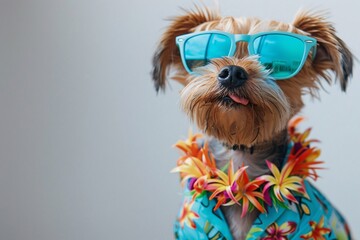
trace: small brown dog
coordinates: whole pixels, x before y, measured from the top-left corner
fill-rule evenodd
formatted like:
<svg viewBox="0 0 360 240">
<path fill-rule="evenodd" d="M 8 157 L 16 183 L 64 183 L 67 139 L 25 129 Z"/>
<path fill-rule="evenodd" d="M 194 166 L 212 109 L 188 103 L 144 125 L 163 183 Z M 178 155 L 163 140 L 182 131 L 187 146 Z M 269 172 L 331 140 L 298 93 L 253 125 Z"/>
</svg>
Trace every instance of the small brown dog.
<svg viewBox="0 0 360 240">
<path fill-rule="evenodd" d="M 184 15 L 174 18 L 162 37 L 153 59 L 153 78 L 156 90 L 165 89 L 167 76 L 171 68 L 174 74 L 172 78 L 183 84 L 184 88 L 180 94 L 182 108 L 204 133 L 210 149 L 216 160 L 216 165 L 221 168 L 227 165 L 232 158 L 234 170 L 246 165 L 249 179 L 255 179 L 270 173 L 269 164 L 273 163 L 280 170 L 288 150 L 289 138 L 287 124 L 304 106 L 302 95 L 308 93 L 315 97 L 322 81 L 332 82 L 332 72 L 340 82 L 341 88 L 345 92 L 353 66 L 353 56 L 346 45 L 336 34 L 334 27 L 320 14 L 305 12 L 298 13 L 292 23 L 283 23 L 275 21 L 262 21 L 256 18 L 221 17 L 217 11 L 197 7 L 195 11 L 188 11 Z M 233 239 L 244 239 L 248 233 L 260 213 L 261 208 L 250 211 L 242 217 L 242 207 L 235 204 L 231 206 L 221 206 Z M 328 239 L 331 229 L 325 227 L 327 223 L 322 219 L 322 225 L 309 221 L 304 228 L 323 230 L 327 237 L 317 238 L 312 234 L 295 235 L 294 222 L 270 224 L 265 232 L 270 239 L 279 239 L 274 236 L 281 233 L 281 227 L 296 236 L 308 239 Z M 195 239 L 183 233 L 177 233 L 178 239 Z M 229 239 L 217 228 L 219 239 Z M 195 215 L 197 219 L 203 216 Z"/>
</svg>

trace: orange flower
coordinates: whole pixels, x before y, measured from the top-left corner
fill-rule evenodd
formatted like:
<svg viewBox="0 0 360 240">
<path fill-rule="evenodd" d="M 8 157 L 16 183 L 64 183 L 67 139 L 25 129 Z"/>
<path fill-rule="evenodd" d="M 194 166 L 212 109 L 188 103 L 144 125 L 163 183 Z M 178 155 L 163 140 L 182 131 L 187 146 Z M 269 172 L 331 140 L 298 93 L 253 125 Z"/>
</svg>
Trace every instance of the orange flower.
<svg viewBox="0 0 360 240">
<path fill-rule="evenodd" d="M 259 191 L 259 186 L 265 181 L 258 179 L 256 179 L 252 181 L 250 181 L 248 175 L 246 171 L 243 171 L 242 173 L 236 181 L 237 187 L 235 198 L 237 203 L 241 202 L 242 208 L 242 212 L 241 217 L 244 217 L 248 210 L 251 203 L 254 207 L 256 207 L 260 212 L 264 213 L 266 211 L 262 204 L 260 203 L 258 199 L 260 199 L 264 202 L 264 197 L 262 192 Z M 234 203 L 232 199 L 229 203 L 223 205 L 230 205 Z"/>
<path fill-rule="evenodd" d="M 195 212 L 191 210 L 194 203 L 193 201 L 189 203 L 185 202 L 182 209 L 181 208 L 181 213 L 179 219 L 180 226 L 183 228 L 185 224 L 194 229 L 196 228 L 196 223 L 195 225 L 194 219 L 200 218 L 199 217 L 199 215 Z"/>
<path fill-rule="evenodd" d="M 288 131 L 291 139 L 294 143 L 294 145 L 289 156 L 289 161 L 293 166 L 292 175 L 296 175 L 300 176 L 304 178 L 306 177 L 310 177 L 317 181 L 318 176 L 316 170 L 323 169 L 317 165 L 324 163 L 321 161 L 316 160 L 320 155 L 321 151 L 316 148 L 310 148 L 310 143 L 318 141 L 316 140 L 307 140 L 308 137 L 311 131 L 311 128 L 307 129 L 306 131 L 302 133 L 296 132 L 296 126 L 305 118 L 301 117 L 294 117 L 289 123 Z"/>
<path fill-rule="evenodd" d="M 289 163 L 293 165 L 292 175 L 296 175 L 300 176 L 304 178 L 306 177 L 310 177 L 314 179 L 315 180 L 317 180 L 318 176 L 316 170 L 321 169 L 323 168 L 319 167 L 318 166 L 318 165 L 323 163 L 323 161 L 318 161 L 317 159 L 320 155 L 320 150 L 315 148 L 308 148 L 301 151 L 298 154 L 289 156 Z"/>
<path fill-rule="evenodd" d="M 314 139 L 308 140 L 306 141 L 311 131 L 311 128 L 306 129 L 303 133 L 297 132 L 296 129 L 297 125 L 304 120 L 304 117 L 302 117 L 298 116 L 291 119 L 288 124 L 288 132 L 293 143 L 301 143 L 302 146 L 308 146 L 310 143 L 315 142 L 319 142 L 316 140 L 312 140 Z"/>
<path fill-rule="evenodd" d="M 311 225 L 312 230 L 308 233 L 301 236 L 301 238 L 306 239 L 327 240 L 325 239 L 328 239 L 323 236 L 331 232 L 332 231 L 328 228 L 324 228 L 324 217 L 322 217 L 319 222 L 318 225 L 316 222 L 312 221 L 309 222 L 310 227 Z"/>
<path fill-rule="evenodd" d="M 217 169 L 215 160 L 209 149 L 208 144 L 209 143 L 205 142 L 204 146 L 201 150 L 202 161 L 204 164 L 206 168 L 206 170 L 210 175 L 212 177 L 216 177 L 217 175 Z"/>
<path fill-rule="evenodd" d="M 303 133 L 300 133 L 296 131 L 296 128 L 298 124 L 304 120 L 304 117 L 298 116 L 296 116 L 291 119 L 288 124 L 288 132 L 290 136 L 292 141 L 295 142 L 303 142 L 304 139 L 309 135 L 310 129 L 306 129 L 308 130 Z"/>
<path fill-rule="evenodd" d="M 201 159 L 202 152 L 201 151 L 201 147 L 198 146 L 197 140 L 200 136 L 201 138 L 201 134 L 197 134 L 193 135 L 191 131 L 189 131 L 189 135 L 187 140 L 183 141 L 182 140 L 178 141 L 175 145 L 175 147 L 181 150 L 184 154 L 183 156 L 182 156 L 178 159 L 177 164 L 178 166 L 182 164 L 187 158 L 191 157 L 195 157 L 199 159 Z"/>
</svg>

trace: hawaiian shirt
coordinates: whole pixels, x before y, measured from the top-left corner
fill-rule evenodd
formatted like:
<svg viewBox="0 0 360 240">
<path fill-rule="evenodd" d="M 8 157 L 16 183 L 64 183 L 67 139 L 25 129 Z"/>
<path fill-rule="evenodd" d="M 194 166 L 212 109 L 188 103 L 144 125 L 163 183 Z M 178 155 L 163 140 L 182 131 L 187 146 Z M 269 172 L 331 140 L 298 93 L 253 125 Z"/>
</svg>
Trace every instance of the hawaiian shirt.
<svg viewBox="0 0 360 240">
<path fill-rule="evenodd" d="M 351 239 L 350 231 L 344 219 L 340 214 L 318 190 L 307 180 L 305 180 L 305 185 L 309 198 L 302 197 L 298 198 L 298 204 L 288 201 L 286 202 L 287 208 L 270 206 L 267 207 L 267 213 L 261 213 L 254 222 L 248 234 L 246 239 L 262 239 L 267 240 L 276 239 L 281 236 L 281 239 Z M 196 199 L 191 204 L 191 197 L 187 188 L 185 188 L 182 210 L 187 207 L 189 212 L 195 213 L 198 217 L 193 219 L 195 229 L 185 223 L 181 228 L 179 221 L 177 220 L 174 227 L 176 239 L 183 240 L 208 239 L 211 240 L 220 239 L 233 240 L 229 227 L 223 214 L 220 207 L 215 212 L 213 209 L 216 204 L 216 199 L 209 200 L 209 196 L 205 195 Z"/>
<path fill-rule="evenodd" d="M 235 171 L 231 159 L 227 168 L 227 175 L 223 169 L 218 169 L 214 158 L 206 143 L 202 146 L 197 143 L 197 139 L 201 136 L 190 134 L 188 140 L 178 142 L 175 146 L 183 152 L 172 172 L 179 172 L 184 186 L 183 203 L 174 226 L 175 238 L 181 240 L 214 239 L 233 240 L 231 232 L 220 206 L 224 207 L 238 203 L 242 207 L 243 215 L 257 208 L 260 212 L 247 234 L 246 239 L 274 240 L 299 239 L 313 239 L 317 240 L 328 239 L 351 239 L 349 227 L 342 216 L 331 204 L 320 191 L 315 188 L 308 178 L 316 180 L 318 176 L 316 170 L 321 168 L 317 166 L 323 162 L 318 160 L 321 150 L 309 145 L 317 140 L 308 139 L 311 130 L 310 128 L 302 133 L 297 131 L 296 127 L 304 118 L 296 117 L 289 122 L 288 131 L 291 142 L 288 147 L 288 152 L 280 169 L 271 162 L 266 161 L 272 175 L 264 175 L 251 180 L 246 173 L 246 166 L 241 167 Z"/>
<path fill-rule="evenodd" d="M 247 235 L 246 239 L 259 239 L 263 240 L 284 239 L 327 239 L 332 240 L 337 239 L 341 240 L 346 239 L 351 239 L 350 230 L 345 220 L 339 212 L 330 203 L 321 192 L 317 189 L 305 178 L 304 185 L 308 196 L 305 197 L 296 196 L 298 203 L 291 202 L 286 199 L 283 206 L 272 206 L 266 205 L 266 213 L 261 213 L 254 222 Z M 216 203 L 216 199 L 209 200 L 210 193 L 208 193 L 193 200 L 188 185 L 184 189 L 184 194 L 183 203 L 177 219 L 174 226 L 175 238 L 181 240 L 209 239 L 210 240 L 233 240 L 230 229 L 220 208 L 214 210 Z M 179 221 L 180 218 L 185 219 L 185 223 Z"/>
</svg>

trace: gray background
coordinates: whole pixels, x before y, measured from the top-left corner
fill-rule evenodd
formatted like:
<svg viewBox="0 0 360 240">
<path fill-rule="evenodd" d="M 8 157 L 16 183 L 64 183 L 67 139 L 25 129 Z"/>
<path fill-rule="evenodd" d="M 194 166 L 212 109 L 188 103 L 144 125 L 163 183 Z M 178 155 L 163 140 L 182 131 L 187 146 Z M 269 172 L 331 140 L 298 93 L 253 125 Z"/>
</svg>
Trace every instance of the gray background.
<svg viewBox="0 0 360 240">
<path fill-rule="evenodd" d="M 181 87 L 173 82 L 165 94 L 155 94 L 150 78 L 151 58 L 157 42 L 167 23 L 164 19 L 180 13 L 179 6 L 192 7 L 192 1 L 158 0 L 147 1 L 75 0 L 1 0 L 0 5 L 0 240 L 151 239 L 172 239 L 172 224 L 180 203 L 180 189 L 177 175 L 168 173 L 175 165 L 179 153 L 170 146 L 181 137 L 186 137 L 190 124 L 179 108 L 178 93 Z M 359 182 L 360 90 L 360 72 L 357 66 L 347 94 L 342 93 L 338 85 L 332 87 L 326 86 L 328 93 L 322 92 L 321 101 L 306 99 L 306 107 L 302 113 L 309 118 L 302 127 L 314 126 L 312 137 L 321 139 L 322 159 L 326 161 L 326 170 L 322 170 L 317 185 L 345 215 L 349 221 L 355 237 L 360 238 Z M 278 0 L 258 1 L 221 0 L 222 15 L 251 16 L 290 22 L 299 8 L 327 9 L 340 35 L 356 55 L 360 57 L 359 11 L 360 1 L 311 0 L 301 1 Z M 213 5 L 211 0 L 205 3 Z"/>
</svg>

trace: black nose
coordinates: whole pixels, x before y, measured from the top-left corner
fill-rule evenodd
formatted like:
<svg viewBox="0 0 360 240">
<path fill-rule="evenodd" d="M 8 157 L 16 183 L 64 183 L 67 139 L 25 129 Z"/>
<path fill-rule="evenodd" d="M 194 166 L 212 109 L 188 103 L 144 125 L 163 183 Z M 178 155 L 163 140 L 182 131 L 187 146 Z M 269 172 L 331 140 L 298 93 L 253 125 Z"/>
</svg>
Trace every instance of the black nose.
<svg viewBox="0 0 360 240">
<path fill-rule="evenodd" d="M 235 88 L 239 87 L 245 83 L 248 78 L 248 73 L 241 67 L 233 65 L 229 65 L 221 69 L 218 75 L 218 80 L 224 87 L 229 88 Z"/>
</svg>

